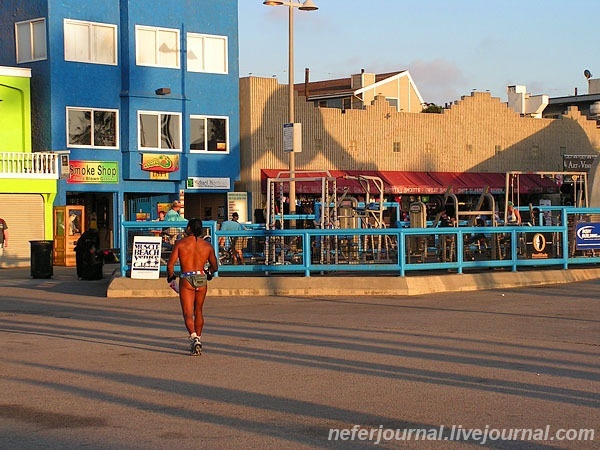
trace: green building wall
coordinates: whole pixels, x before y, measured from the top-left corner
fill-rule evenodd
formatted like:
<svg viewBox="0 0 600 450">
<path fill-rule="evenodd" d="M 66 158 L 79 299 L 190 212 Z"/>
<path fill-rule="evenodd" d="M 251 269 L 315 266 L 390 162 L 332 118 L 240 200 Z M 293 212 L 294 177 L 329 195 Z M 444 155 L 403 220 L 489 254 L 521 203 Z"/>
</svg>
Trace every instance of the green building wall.
<svg viewBox="0 0 600 450">
<path fill-rule="evenodd" d="M 0 153 L 32 153 L 32 135 L 31 120 L 30 81 L 31 73 L 30 69 L 7 67 L 0 66 Z M 53 239 L 53 203 L 57 193 L 57 179 L 37 179 L 24 174 L 23 178 L 14 178 L 14 174 L 7 175 L 2 173 L 7 169 L 0 166 L 0 194 L 38 194 L 42 196 L 44 204 L 44 239 Z"/>
<path fill-rule="evenodd" d="M 32 152 L 31 135 L 30 70 L 28 69 L 23 69 L 0 67 L 0 152 L 23 152 L 28 153 Z"/>
</svg>

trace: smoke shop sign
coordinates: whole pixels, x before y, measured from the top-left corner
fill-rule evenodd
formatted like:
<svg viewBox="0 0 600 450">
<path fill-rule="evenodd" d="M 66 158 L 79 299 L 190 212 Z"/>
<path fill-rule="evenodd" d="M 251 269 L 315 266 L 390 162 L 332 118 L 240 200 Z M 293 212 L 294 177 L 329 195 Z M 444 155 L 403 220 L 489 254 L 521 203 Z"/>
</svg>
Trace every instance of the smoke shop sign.
<svg viewBox="0 0 600 450">
<path fill-rule="evenodd" d="M 118 162 L 114 161 L 79 161 L 71 160 L 69 164 L 69 176 L 67 180 L 68 183 L 99 183 L 103 184 L 114 183 L 119 183 L 118 166 Z"/>
</svg>

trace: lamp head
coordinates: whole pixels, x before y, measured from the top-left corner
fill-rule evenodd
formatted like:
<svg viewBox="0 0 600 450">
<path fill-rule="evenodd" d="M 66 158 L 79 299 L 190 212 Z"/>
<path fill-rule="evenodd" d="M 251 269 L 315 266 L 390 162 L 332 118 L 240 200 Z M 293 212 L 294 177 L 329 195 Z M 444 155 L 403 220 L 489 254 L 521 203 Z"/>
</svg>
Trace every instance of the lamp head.
<svg viewBox="0 0 600 450">
<path fill-rule="evenodd" d="M 283 1 L 273 0 L 266 0 L 262 3 L 265 5 L 272 6 L 279 6 L 283 4 L 284 3 Z"/>
<path fill-rule="evenodd" d="M 302 6 L 299 7 L 299 10 L 307 11 L 311 11 L 318 10 L 318 7 L 314 4 L 312 0 L 305 0 L 302 5 Z"/>
</svg>

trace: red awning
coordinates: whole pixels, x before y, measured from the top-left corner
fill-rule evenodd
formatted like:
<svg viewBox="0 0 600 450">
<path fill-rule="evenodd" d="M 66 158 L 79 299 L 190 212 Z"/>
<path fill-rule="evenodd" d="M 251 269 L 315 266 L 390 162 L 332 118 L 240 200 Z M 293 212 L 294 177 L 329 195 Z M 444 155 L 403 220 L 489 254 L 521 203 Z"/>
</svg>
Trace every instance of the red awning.
<svg viewBox="0 0 600 450">
<path fill-rule="evenodd" d="M 338 193 L 361 194 L 365 192 L 361 183 L 356 180 L 345 176 L 355 177 L 359 175 L 374 176 L 381 178 L 383 182 L 385 194 L 421 194 L 426 195 L 445 194 L 451 186 L 453 194 L 480 194 L 487 186 L 491 194 L 501 194 L 505 192 L 506 178 L 506 173 L 447 172 L 380 171 L 336 170 L 329 170 L 330 175 L 337 178 L 336 184 Z M 518 180 L 518 189 L 520 194 L 530 194 L 555 193 L 559 192 L 559 187 L 553 180 L 534 174 L 520 174 Z M 305 181 L 296 181 L 296 192 L 303 194 L 321 194 L 321 185 L 319 181 L 314 179 Z M 266 178 L 275 178 L 281 173 L 281 178 L 288 178 L 287 169 L 261 169 L 262 190 L 266 192 Z M 313 172 L 298 172 L 295 178 L 325 176 L 325 171 L 315 171 Z M 370 183 L 371 194 L 379 193 L 374 184 Z M 289 192 L 289 183 L 284 183 L 284 192 Z M 517 183 L 515 179 L 512 185 L 517 191 Z"/>
<path fill-rule="evenodd" d="M 491 194 L 499 194 L 504 193 L 505 187 L 505 175 L 500 173 L 443 172 L 433 172 L 429 175 L 446 188 L 451 186 L 453 194 L 481 194 L 487 186 Z"/>
<path fill-rule="evenodd" d="M 442 194 L 446 192 L 446 187 L 433 178 L 426 172 L 412 172 L 390 171 L 381 171 L 380 174 L 386 180 L 390 187 L 386 193 L 393 194 L 425 194 L 429 195 L 436 194 Z"/>
<path fill-rule="evenodd" d="M 522 194 L 526 193 L 531 194 L 539 193 L 537 194 L 558 193 L 560 186 L 553 180 L 534 173 L 526 173 L 524 174 L 514 175 L 509 182 L 514 190 L 514 192 L 518 192 Z"/>
</svg>

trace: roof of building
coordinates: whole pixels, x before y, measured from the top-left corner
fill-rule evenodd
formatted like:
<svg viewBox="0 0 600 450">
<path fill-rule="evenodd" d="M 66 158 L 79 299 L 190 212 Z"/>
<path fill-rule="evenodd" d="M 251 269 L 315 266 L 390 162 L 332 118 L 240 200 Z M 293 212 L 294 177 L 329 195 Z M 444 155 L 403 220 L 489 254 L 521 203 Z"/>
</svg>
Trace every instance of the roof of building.
<svg viewBox="0 0 600 450">
<path fill-rule="evenodd" d="M 306 83 L 295 83 L 294 88 L 299 94 L 304 95 L 306 87 L 308 89 L 309 97 L 335 97 L 354 94 L 358 89 L 352 89 L 352 77 L 346 77 L 348 78 L 343 78 L 310 82 Z M 379 82 L 406 72 L 408 71 L 405 70 L 394 72 L 375 74 L 375 83 Z"/>
<path fill-rule="evenodd" d="M 568 96 L 549 98 L 549 105 L 558 104 L 563 104 L 567 103 L 570 104 L 581 103 L 592 102 L 600 100 L 600 94 L 596 93 L 597 94 L 587 94 L 572 96 Z"/>
</svg>

